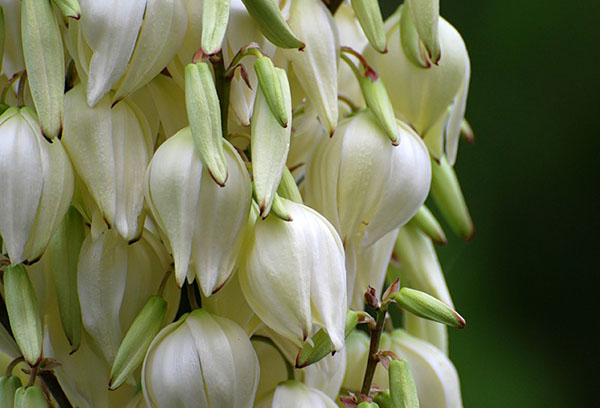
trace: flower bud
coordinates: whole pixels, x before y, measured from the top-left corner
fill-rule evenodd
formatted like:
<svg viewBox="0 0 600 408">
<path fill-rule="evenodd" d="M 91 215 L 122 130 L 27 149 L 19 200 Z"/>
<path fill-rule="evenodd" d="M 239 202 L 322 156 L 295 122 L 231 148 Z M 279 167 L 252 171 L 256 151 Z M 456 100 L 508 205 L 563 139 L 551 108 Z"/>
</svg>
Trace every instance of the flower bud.
<svg viewBox="0 0 600 408">
<path fill-rule="evenodd" d="M 411 52 L 421 54 L 421 61 L 419 61 L 423 67 L 428 68 L 433 64 L 437 64 L 441 57 L 440 48 L 440 42 L 438 33 L 439 19 L 439 0 L 408 0 L 405 5 L 402 13 L 410 17 L 406 21 L 416 32 L 418 41 L 407 44 L 405 37 L 400 37 L 404 48 L 411 47 L 423 50 L 415 50 Z"/>
<path fill-rule="evenodd" d="M 0 377 L 0 406 L 9 408 L 13 407 L 15 394 L 17 390 L 22 386 L 21 380 L 17 377 L 12 375 L 7 377 Z"/>
<path fill-rule="evenodd" d="M 217 93 L 210 69 L 207 63 L 200 62 L 188 64 L 185 71 L 185 91 L 186 105 L 192 136 L 202 161 L 217 184 L 224 186 L 228 176 L 228 170 L 224 154 L 220 105 Z"/>
<path fill-rule="evenodd" d="M 377 77 L 377 74 L 371 71 L 369 71 L 363 75 L 360 75 L 358 78 L 364 98 L 368 107 L 373 113 L 391 141 L 394 146 L 400 144 L 400 130 L 396 122 L 394 111 L 387 92 L 381 79 Z"/>
<path fill-rule="evenodd" d="M 186 127 L 169 139 L 157 150 L 147 170 L 145 188 L 146 200 L 170 247 L 175 263 L 175 272 L 177 283 L 181 288 L 187 276 L 190 281 L 197 277 L 203 293 L 208 296 L 220 289 L 232 273 L 243 238 L 243 232 L 246 227 L 251 199 L 251 185 L 248 173 L 241 159 L 230 144 L 224 140 L 224 150 L 229 170 L 229 181 L 225 187 L 219 187 L 210 178 L 209 172 L 203 165 L 195 148 L 190 129 Z"/>
<path fill-rule="evenodd" d="M 290 142 L 291 126 L 282 127 L 273 112 L 267 97 L 274 98 L 278 92 L 271 89 L 276 87 L 280 92 L 280 102 L 285 108 L 286 116 L 291 118 L 291 97 L 285 71 L 279 68 L 274 68 L 273 73 L 275 77 L 272 81 L 278 84 L 268 88 L 272 90 L 265 94 L 261 88 L 257 93 L 251 125 L 252 135 L 251 139 L 252 167 L 256 198 L 259 205 L 260 216 L 264 218 L 268 215 L 281 179 L 282 174 L 287 158 Z M 271 82 L 264 79 L 263 82 Z M 266 57 L 261 59 L 268 60 Z"/>
<path fill-rule="evenodd" d="M 3 237 L 4 244 L 13 265 L 25 261 L 32 263 L 38 260 L 45 250 L 52 235 L 61 221 L 67 209 L 73 193 L 73 173 L 71 165 L 60 141 L 50 144 L 43 138 L 34 113 L 30 108 L 10 108 L 0 118 L 0 189 L 3 193 L 0 197 L 0 233 Z"/>
<path fill-rule="evenodd" d="M 435 242 L 439 244 L 444 245 L 447 243 L 447 239 L 443 230 L 441 226 L 435 217 L 427 207 L 424 204 L 417 212 L 414 216 L 409 222 L 416 226 L 425 234 Z"/>
<path fill-rule="evenodd" d="M 37 112 L 44 137 L 51 140 L 60 135 L 62 131 L 62 116 L 65 76 L 64 54 L 61 35 L 52 7 L 50 0 L 26 0 L 22 2 L 21 21 L 21 26 L 24 56 L 28 79 L 32 97 Z"/>
<path fill-rule="evenodd" d="M 151 296 L 142 309 L 136 317 L 124 338 L 118 350 L 112 366 L 109 383 L 109 389 L 115 389 L 121 386 L 139 365 L 143 360 L 149 346 L 161 327 L 166 313 L 167 305 L 166 301 L 160 296 Z"/>
<path fill-rule="evenodd" d="M 224 35 L 226 30 L 229 17 L 230 0 L 204 0 L 202 4 L 202 28 L 201 47 L 203 54 L 210 55 L 216 54 L 220 50 Z"/>
<path fill-rule="evenodd" d="M 381 53 L 385 53 L 387 48 L 387 42 L 385 34 L 383 20 L 378 2 L 375 0 L 352 0 L 351 3 L 357 18 L 369 42 L 374 49 Z"/>
<path fill-rule="evenodd" d="M 49 406 L 42 390 L 39 386 L 35 385 L 34 386 L 20 387 L 16 392 L 14 398 L 14 408 L 49 408 Z"/>
<path fill-rule="evenodd" d="M 410 370 L 410 368 L 406 360 L 392 360 L 389 365 L 389 391 L 394 408 L 419 408 L 419 403 L 416 386 Z"/>
<path fill-rule="evenodd" d="M 25 359 L 29 365 L 34 366 L 38 364 L 42 358 L 42 340 L 43 342 L 41 320 L 39 314 L 38 300 L 24 265 L 17 265 L 7 267 L 4 276 L 4 293 L 7 311 L 12 331 L 15 339 Z"/>
<path fill-rule="evenodd" d="M 152 151 L 150 129 L 148 123 L 138 108 L 129 101 L 124 100 L 111 107 L 110 96 L 103 97 L 92 109 L 85 102 L 85 91 L 82 85 L 77 85 L 65 95 L 65 126 L 63 141 L 76 170 L 99 208 L 103 217 L 109 226 L 114 226 L 121 236 L 128 241 L 134 241 L 139 238 L 143 225 L 140 218 L 144 201 L 143 192 L 143 176 Z"/>
<path fill-rule="evenodd" d="M 284 51 L 284 55 L 292 64 L 293 70 L 309 99 L 317 111 L 320 121 L 328 133 L 332 136 L 338 121 L 338 92 L 337 73 L 339 41 L 334 21 L 326 6 L 319 0 L 298 0 L 291 3 L 289 23 L 293 31 L 303 40 L 306 45 L 303 51 L 293 50 Z"/>
<path fill-rule="evenodd" d="M 444 19 L 439 18 L 439 32 L 441 55 L 438 65 L 426 69 L 416 66 L 406 55 L 397 39 L 399 34 L 398 13 L 389 19 L 388 41 L 389 53 L 383 56 L 369 47 L 365 52 L 365 57 L 378 73 L 385 84 L 386 89 L 395 91 L 389 94 L 396 116 L 414 128 L 426 141 L 428 145 L 435 140 L 442 146 L 445 138 L 445 151 L 451 163 L 455 161 L 457 142 L 466 101 L 470 71 L 470 64 L 465 45 L 459 33 Z M 401 10 L 402 15 L 409 10 Z"/>
<path fill-rule="evenodd" d="M 287 222 L 275 217 L 269 217 L 265 220 L 257 219 L 245 244 L 243 259 L 240 265 L 240 284 L 249 304 L 265 324 L 281 335 L 292 341 L 298 346 L 312 334 L 314 324 L 321 326 L 327 331 L 335 350 L 340 350 L 344 342 L 344 329 L 346 313 L 346 297 L 339 289 L 345 287 L 345 278 L 344 255 L 342 244 L 337 234 L 329 222 L 317 212 L 306 206 L 282 199 L 284 207 L 294 220 Z"/>
<path fill-rule="evenodd" d="M 279 8 L 276 0 L 242 0 L 248 12 L 256 21 L 263 35 L 276 46 L 282 48 L 303 48 L 305 44 L 299 41 L 286 22 Z"/>
<path fill-rule="evenodd" d="M 81 16 L 81 9 L 78 0 L 51 0 L 59 9 L 64 17 L 71 18 L 76 19 L 74 20 L 79 20 Z"/>
<path fill-rule="evenodd" d="M 456 234 L 462 238 L 467 240 L 471 239 L 474 233 L 474 228 L 473 223 L 456 175 L 453 169 L 446 158 L 442 157 L 439 164 L 432 160 L 431 166 L 433 175 L 432 179 L 431 190 L 432 196 L 437 206 L 452 229 Z"/>
<path fill-rule="evenodd" d="M 77 291 L 77 268 L 81 246 L 85 237 L 85 232 L 82 217 L 74 207 L 70 207 L 50 243 L 45 258 L 49 261 L 61 318 L 63 329 L 73 349 L 77 351 L 81 338 L 81 315 L 79 299 Z"/>
<path fill-rule="evenodd" d="M 256 73 L 260 89 L 273 115 L 282 127 L 287 127 L 291 108 L 291 98 L 287 76 L 284 70 L 274 67 L 270 58 L 262 56 L 257 59 L 254 65 L 254 69 Z"/>
<path fill-rule="evenodd" d="M 288 168 L 284 167 L 280 183 L 278 187 L 277 194 L 283 198 L 302 204 L 303 200 L 295 180 Z"/>
<path fill-rule="evenodd" d="M 377 403 L 373 402 L 371 402 L 363 401 L 357 405 L 357 408 L 379 408 L 379 406 Z"/>
<path fill-rule="evenodd" d="M 142 386 L 146 402 L 151 407 L 181 406 L 208 407 L 252 407 L 259 378 L 259 367 L 257 357 L 248 338 L 243 330 L 230 320 L 213 315 L 201 309 L 197 309 L 177 322 L 165 327 L 153 341 L 145 357 L 142 374 Z"/>
<path fill-rule="evenodd" d="M 289 380 L 279 385 L 274 392 L 272 404 L 272 408 L 337 408 L 337 406 L 333 400 L 329 398 L 326 394 L 319 390 L 314 388 L 308 387 L 302 383 L 294 380 Z"/>
<path fill-rule="evenodd" d="M 420 291 L 404 287 L 392 296 L 398 306 L 417 316 L 445 324 L 452 327 L 463 328 L 466 326 L 466 322 L 458 313 L 442 302 L 432 296 Z"/>
</svg>

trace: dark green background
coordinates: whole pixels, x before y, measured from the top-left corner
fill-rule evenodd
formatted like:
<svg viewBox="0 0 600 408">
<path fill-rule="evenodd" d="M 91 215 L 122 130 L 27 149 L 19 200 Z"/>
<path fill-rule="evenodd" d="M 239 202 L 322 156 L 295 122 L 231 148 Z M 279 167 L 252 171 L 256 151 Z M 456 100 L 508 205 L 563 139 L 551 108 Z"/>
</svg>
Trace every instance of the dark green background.
<svg viewBox="0 0 600 408">
<path fill-rule="evenodd" d="M 451 330 L 451 356 L 460 374 L 465 407 L 471 408 L 520 407 L 599 407 L 599 366 L 595 359 L 598 349 L 598 256 L 600 203 L 597 196 L 600 135 L 600 83 L 598 79 L 600 42 L 600 4 L 590 0 L 471 0 L 441 0 L 441 14 L 461 32 L 470 53 L 472 73 L 467 115 L 477 137 L 475 145 L 461 144 L 456 168 L 476 226 L 475 239 L 468 243 L 454 240 L 439 252 L 455 304 L 469 323 L 464 331 Z M 399 1 L 384 0 L 384 13 L 390 13 Z"/>
</svg>

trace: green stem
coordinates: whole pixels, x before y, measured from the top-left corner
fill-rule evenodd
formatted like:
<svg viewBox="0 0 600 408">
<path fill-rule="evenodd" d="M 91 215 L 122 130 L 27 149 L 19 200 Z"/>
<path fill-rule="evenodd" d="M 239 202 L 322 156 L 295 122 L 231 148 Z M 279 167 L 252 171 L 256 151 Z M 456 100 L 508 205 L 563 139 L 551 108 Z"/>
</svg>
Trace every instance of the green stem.
<svg viewBox="0 0 600 408">
<path fill-rule="evenodd" d="M 386 318 L 386 311 L 379 309 L 377 312 L 377 320 L 375 329 L 370 329 L 370 343 L 368 361 L 361 390 L 361 394 L 368 396 L 369 394 L 376 368 L 379 360 L 377 354 L 381 336 L 384 326 Z"/>
<path fill-rule="evenodd" d="M 50 391 L 58 404 L 60 408 L 71 408 L 73 407 L 68 398 L 61 387 L 54 373 L 51 371 L 40 370 L 39 377 Z"/>
<path fill-rule="evenodd" d="M 257 335 L 252 335 L 251 340 L 258 341 L 269 345 L 276 349 L 285 363 L 288 377 L 288 380 L 294 380 L 294 369 L 285 356 L 279 347 L 269 338 L 265 336 Z"/>
<path fill-rule="evenodd" d="M 12 372 L 15 367 L 21 362 L 24 361 L 24 357 L 23 356 L 19 356 L 10 362 L 7 367 L 5 373 L 5 377 L 8 377 L 12 375 Z"/>
<path fill-rule="evenodd" d="M 158 291 L 158 296 L 160 296 L 162 297 L 167 283 L 172 271 L 171 269 L 168 269 L 163 276 Z"/>
</svg>

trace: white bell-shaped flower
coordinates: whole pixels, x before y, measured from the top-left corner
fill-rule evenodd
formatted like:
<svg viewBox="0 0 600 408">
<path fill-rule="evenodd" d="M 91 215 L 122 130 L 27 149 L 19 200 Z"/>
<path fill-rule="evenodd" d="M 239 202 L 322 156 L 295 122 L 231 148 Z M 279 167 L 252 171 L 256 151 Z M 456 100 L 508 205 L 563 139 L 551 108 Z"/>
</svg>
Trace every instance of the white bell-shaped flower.
<svg viewBox="0 0 600 408">
<path fill-rule="evenodd" d="M 256 354 L 249 339 L 243 329 L 228 319 L 212 315 L 201 309 L 197 309 L 188 315 L 164 328 L 154 339 L 145 357 L 142 374 L 142 385 L 145 398 L 149 407 L 178 407 L 201 408 L 216 407 L 249 408 L 253 406 L 260 370 Z"/>
<path fill-rule="evenodd" d="M 439 37 L 442 56 L 437 64 L 425 69 L 416 65 L 406 56 L 399 41 L 400 33 L 399 22 L 402 11 L 400 10 L 387 20 L 388 53 L 384 55 L 378 53 L 371 47 L 366 47 L 365 56 L 379 74 L 387 89 L 397 117 L 412 126 L 425 140 L 432 154 L 438 158 L 445 152 L 451 165 L 455 161 L 461 123 L 464 115 L 470 76 L 470 63 L 466 47 L 460 35 L 455 28 L 442 18 L 439 19 Z"/>
<path fill-rule="evenodd" d="M 229 177 L 226 185 L 222 188 L 213 182 L 209 173 L 204 167 L 196 150 L 189 128 L 184 128 L 168 140 L 157 150 L 147 170 L 145 188 L 146 200 L 154 217 L 164 234 L 174 258 L 176 279 L 180 287 L 187 277 L 190 282 L 196 277 L 204 294 L 208 296 L 220 289 L 232 273 L 243 238 L 243 233 L 247 223 L 251 199 L 251 185 L 249 176 L 244 164 L 235 150 L 228 142 L 224 141 L 224 149 L 229 171 Z"/>
<path fill-rule="evenodd" d="M 109 226 L 115 227 L 119 234 L 129 242 L 138 238 L 143 226 L 140 221 L 140 215 L 144 204 L 143 185 L 145 170 L 153 150 L 153 140 L 148 122 L 143 114 L 132 102 L 124 100 L 111 107 L 110 95 L 105 96 L 92 109 L 85 103 L 85 90 L 82 85 L 78 85 L 65 94 L 65 126 L 62 140 L 78 174 L 86 186 Z"/>
<path fill-rule="evenodd" d="M 316 329 L 315 325 L 323 327 L 327 332 L 336 350 L 340 350 L 343 345 L 346 310 L 346 296 L 340 289 L 346 286 L 346 276 L 344 262 L 344 252 L 341 241 L 335 230 L 327 220 L 317 212 L 306 206 L 282 198 L 282 205 L 286 212 L 292 217 L 292 221 L 284 221 L 272 215 L 263 220 L 257 219 L 244 246 L 244 258 L 240 263 L 240 282 L 242 290 L 249 304 L 264 323 L 278 333 L 300 346 Z"/>
<path fill-rule="evenodd" d="M 74 182 L 74 173 L 70 162 L 61 142 L 57 139 L 52 143 L 47 142 L 42 135 L 35 113 L 29 108 L 9 108 L 0 117 L 0 192 L 0 234 L 12 264 L 24 262 L 32 263 L 39 260 L 67 210 L 73 194 Z"/>
</svg>

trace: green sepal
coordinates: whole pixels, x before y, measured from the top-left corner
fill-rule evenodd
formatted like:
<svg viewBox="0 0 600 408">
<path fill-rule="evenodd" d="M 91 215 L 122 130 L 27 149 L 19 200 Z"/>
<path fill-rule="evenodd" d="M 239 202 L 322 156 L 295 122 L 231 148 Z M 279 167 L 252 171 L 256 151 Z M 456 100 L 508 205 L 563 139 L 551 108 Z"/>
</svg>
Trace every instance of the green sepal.
<svg viewBox="0 0 600 408">
<path fill-rule="evenodd" d="M 466 321 L 455 311 L 447 305 L 434 297 L 424 292 L 405 287 L 392 296 L 398 306 L 407 311 L 419 317 L 445 324 L 451 327 L 462 328 L 466 327 Z"/>
<path fill-rule="evenodd" d="M 474 232 L 474 226 L 459 183 L 456 175 L 452 167 L 447 160 L 445 156 L 442 156 L 439 163 L 432 159 L 432 173 L 431 194 L 438 208 L 456 235 L 466 240 L 470 240 L 473 236 Z"/>
<path fill-rule="evenodd" d="M 81 246 L 85 237 L 85 231 L 82 217 L 75 207 L 71 206 L 50 242 L 46 255 L 49 259 L 52 276 L 56 292 L 62 326 L 65 334 L 73 350 L 77 350 L 80 346 L 82 327 L 82 320 L 77 287 L 77 270 Z"/>
<path fill-rule="evenodd" d="M 61 135 L 63 124 L 63 109 L 65 74 L 65 66 L 63 45 L 59 27 L 49 0 L 23 0 L 21 11 L 21 33 L 23 45 L 23 53 L 31 95 L 37 112 L 43 135 L 50 140 Z"/>
<path fill-rule="evenodd" d="M 369 42 L 374 49 L 381 53 L 387 52 L 387 42 L 383 20 L 379 5 L 377 0 L 352 0 L 351 4 L 355 14 Z"/>
<path fill-rule="evenodd" d="M 220 51 L 222 42 L 227 28 L 229 16 L 230 0 L 203 0 L 202 19 L 202 28 L 201 45 L 203 53 L 207 55 L 212 55 Z"/>
<path fill-rule="evenodd" d="M 14 266 L 9 266 L 6 270 L 4 276 L 4 288 L 5 300 L 11 327 L 14 337 L 25 359 L 29 365 L 34 366 L 38 364 L 42 359 L 43 338 L 41 320 L 39 314 L 38 300 L 25 267 L 21 264 Z"/>
<path fill-rule="evenodd" d="M 225 185 L 228 175 L 227 165 L 224 153 L 221 120 L 221 115 L 219 101 L 215 85 L 210 68 L 206 62 L 189 63 L 185 69 L 185 92 L 186 108 L 192 136 L 197 150 L 203 163 L 207 168 L 209 173 L 215 182 L 221 186 Z"/>
<path fill-rule="evenodd" d="M 295 202 L 302 204 L 303 202 L 302 197 L 300 193 L 297 185 L 293 176 L 286 165 L 283 170 L 281 180 L 277 192 L 279 196 Z"/>
<path fill-rule="evenodd" d="M 42 390 L 40 386 L 35 385 L 27 387 L 22 387 L 18 388 L 15 394 L 13 408 L 48 408 L 49 406 Z"/>
<path fill-rule="evenodd" d="M 111 370 L 109 384 L 109 389 L 114 390 L 120 387 L 142 362 L 147 351 L 152 341 L 161 328 L 167 309 L 167 302 L 160 296 L 151 296 L 146 303 L 133 322 L 126 334 L 118 350 Z"/>
<path fill-rule="evenodd" d="M 418 228 L 435 242 L 442 245 L 447 245 L 447 239 L 445 234 L 441 226 L 435 217 L 427 207 L 424 204 L 417 212 L 409 222 L 410 223 L 417 226 Z"/>
<path fill-rule="evenodd" d="M 293 221 L 293 219 L 283 205 L 283 203 L 281 199 L 277 193 L 275 193 L 272 204 L 271 209 L 271 211 L 274 215 L 283 220 L 289 222 Z"/>
<path fill-rule="evenodd" d="M 0 407 L 13 407 L 15 394 L 18 388 L 22 386 L 21 380 L 17 377 L 12 375 L 7 377 L 0 377 Z"/>
<path fill-rule="evenodd" d="M 374 400 L 380 407 L 381 408 L 394 408 L 393 404 L 392 399 L 389 392 L 379 392 L 375 394 Z"/>
<path fill-rule="evenodd" d="M 391 360 L 389 367 L 389 378 L 390 394 L 393 408 L 419 408 L 419 403 L 416 386 L 411 372 L 407 362 L 404 360 Z"/>
<path fill-rule="evenodd" d="M 71 18 L 79 20 L 81 16 L 81 9 L 78 0 L 52 0 L 54 4 L 58 7 L 64 17 Z"/>
<path fill-rule="evenodd" d="M 427 59 L 437 65 L 441 57 L 441 53 L 438 29 L 439 23 L 439 0 L 406 0 L 406 7 L 411 14 L 414 25 L 422 45 L 427 53 Z"/>
<path fill-rule="evenodd" d="M 305 342 L 297 356 L 295 364 L 296 368 L 303 368 L 319 361 L 334 351 L 334 347 L 324 329 L 320 329 L 312 338 L 311 340 Z M 358 323 L 358 313 L 351 310 L 348 310 L 346 318 L 345 331 L 345 338 L 349 335 Z"/>
<path fill-rule="evenodd" d="M 263 35 L 272 43 L 278 47 L 290 49 L 295 48 L 304 48 L 304 43 L 296 38 L 296 37 L 286 22 L 275 0 L 242 0 L 248 12 L 256 22 Z"/>
<path fill-rule="evenodd" d="M 290 88 L 287 82 L 287 76 L 284 71 L 283 75 L 278 74 L 277 70 L 273 64 L 270 58 L 263 56 L 259 56 L 254 65 L 255 70 L 260 88 L 267 102 L 272 113 L 282 127 L 288 127 L 288 108 L 284 92 L 284 87 Z"/>
<path fill-rule="evenodd" d="M 423 68 L 431 68 L 431 62 L 425 57 L 425 51 L 421 45 L 420 39 L 410 10 L 404 5 L 402 5 L 400 13 L 400 30 L 399 28 L 401 46 L 404 53 L 408 60 L 418 67 Z"/>
</svg>

